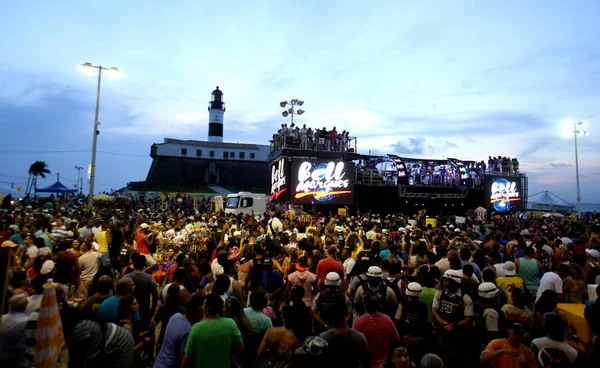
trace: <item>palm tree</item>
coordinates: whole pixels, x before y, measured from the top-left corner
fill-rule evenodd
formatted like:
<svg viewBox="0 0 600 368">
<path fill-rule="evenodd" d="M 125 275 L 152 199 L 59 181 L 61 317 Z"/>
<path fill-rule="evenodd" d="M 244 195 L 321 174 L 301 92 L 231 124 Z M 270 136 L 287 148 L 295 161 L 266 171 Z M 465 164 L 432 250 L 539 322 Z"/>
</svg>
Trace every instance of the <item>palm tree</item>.
<svg viewBox="0 0 600 368">
<path fill-rule="evenodd" d="M 43 161 L 37 161 L 30 165 L 29 172 L 29 177 L 28 184 L 31 184 L 28 189 L 27 194 L 29 195 L 32 189 L 34 189 L 34 195 L 37 188 L 37 178 L 39 177 L 46 178 L 46 174 L 50 174 L 52 172 L 48 168 L 48 164 Z"/>
</svg>

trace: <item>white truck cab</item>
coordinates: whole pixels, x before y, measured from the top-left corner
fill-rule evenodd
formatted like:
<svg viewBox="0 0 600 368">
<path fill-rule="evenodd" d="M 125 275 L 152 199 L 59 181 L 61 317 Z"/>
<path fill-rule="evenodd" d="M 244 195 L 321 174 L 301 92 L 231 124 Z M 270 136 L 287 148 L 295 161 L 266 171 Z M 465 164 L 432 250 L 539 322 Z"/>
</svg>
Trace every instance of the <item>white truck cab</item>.
<svg viewBox="0 0 600 368">
<path fill-rule="evenodd" d="M 254 212 L 254 215 L 262 217 L 266 209 L 266 195 L 264 194 L 245 192 L 240 192 L 236 194 L 228 194 L 225 209 L 225 213 L 250 215 Z"/>
</svg>

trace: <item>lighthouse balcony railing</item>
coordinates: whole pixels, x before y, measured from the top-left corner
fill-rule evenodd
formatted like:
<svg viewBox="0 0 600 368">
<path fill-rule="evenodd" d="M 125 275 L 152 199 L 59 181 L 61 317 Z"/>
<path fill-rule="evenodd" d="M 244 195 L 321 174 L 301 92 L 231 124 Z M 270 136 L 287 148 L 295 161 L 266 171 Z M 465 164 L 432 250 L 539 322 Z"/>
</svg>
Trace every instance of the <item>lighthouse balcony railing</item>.
<svg viewBox="0 0 600 368">
<path fill-rule="evenodd" d="M 357 141 L 356 137 L 348 137 L 334 140 L 323 138 L 308 138 L 304 139 L 298 138 L 292 136 L 288 137 L 280 137 L 276 135 L 270 142 L 271 155 L 284 149 L 291 149 L 309 151 L 338 152 L 357 153 Z"/>
</svg>

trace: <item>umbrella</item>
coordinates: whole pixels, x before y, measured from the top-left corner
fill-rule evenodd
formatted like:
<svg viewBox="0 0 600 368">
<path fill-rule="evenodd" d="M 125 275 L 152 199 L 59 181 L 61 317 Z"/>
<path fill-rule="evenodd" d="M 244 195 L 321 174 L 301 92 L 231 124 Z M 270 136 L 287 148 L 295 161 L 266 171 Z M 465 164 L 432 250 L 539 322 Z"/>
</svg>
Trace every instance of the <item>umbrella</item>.
<svg viewBox="0 0 600 368">
<path fill-rule="evenodd" d="M 92 199 L 99 201 L 107 201 L 111 200 L 111 197 L 105 194 L 98 194 Z"/>
</svg>

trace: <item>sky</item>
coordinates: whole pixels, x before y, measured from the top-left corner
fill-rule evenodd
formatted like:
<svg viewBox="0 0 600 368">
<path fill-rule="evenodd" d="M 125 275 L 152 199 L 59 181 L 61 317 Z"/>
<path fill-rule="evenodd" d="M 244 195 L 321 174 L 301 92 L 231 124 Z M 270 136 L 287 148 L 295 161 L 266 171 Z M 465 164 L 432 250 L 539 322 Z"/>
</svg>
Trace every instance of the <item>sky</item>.
<svg viewBox="0 0 600 368">
<path fill-rule="evenodd" d="M 29 165 L 38 159 L 46 162 L 53 174 L 39 183 L 39 187 L 54 184 L 58 172 L 62 183 L 71 187 L 77 183 L 77 166 L 86 167 L 90 161 L 97 79 L 83 74 L 75 65 L 88 61 L 98 65 L 119 67 L 125 74 L 119 79 L 102 78 L 100 107 L 96 186 L 99 191 L 122 188 L 127 182 L 144 180 L 151 163 L 150 146 L 169 138 L 207 140 L 210 92 L 219 85 L 226 103 L 224 141 L 266 144 L 274 131 L 284 122 L 278 102 L 295 98 L 303 100 L 306 113 L 295 120 L 313 127 L 336 127 L 357 137 L 359 153 L 396 154 L 407 157 L 432 158 L 454 157 L 465 160 L 481 160 L 491 156 L 517 157 L 529 178 L 529 194 L 548 190 L 571 202 L 576 202 L 574 138 L 564 136 L 564 121 L 589 121 L 592 135 L 579 139 L 579 164 L 583 202 L 600 202 L 596 184 L 600 178 L 600 163 L 595 159 L 600 135 L 600 26 L 597 21 L 600 5 L 597 1 L 415 1 L 220 1 L 139 1 L 90 3 L 78 1 L 38 2 L 3 2 L 0 17 L 0 186 L 25 185 Z"/>
</svg>

